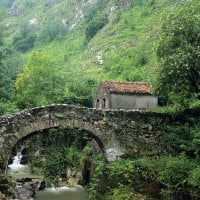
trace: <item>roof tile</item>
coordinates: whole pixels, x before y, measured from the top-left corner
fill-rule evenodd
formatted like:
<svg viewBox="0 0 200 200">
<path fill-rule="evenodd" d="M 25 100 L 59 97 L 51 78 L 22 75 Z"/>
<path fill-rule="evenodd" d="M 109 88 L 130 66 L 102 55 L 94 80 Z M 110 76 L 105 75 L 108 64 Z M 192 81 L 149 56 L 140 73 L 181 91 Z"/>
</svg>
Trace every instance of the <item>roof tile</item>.
<svg viewBox="0 0 200 200">
<path fill-rule="evenodd" d="M 103 84 L 110 93 L 127 94 L 151 94 L 151 87 L 148 83 L 142 82 L 118 82 L 104 81 L 100 84 Z"/>
</svg>

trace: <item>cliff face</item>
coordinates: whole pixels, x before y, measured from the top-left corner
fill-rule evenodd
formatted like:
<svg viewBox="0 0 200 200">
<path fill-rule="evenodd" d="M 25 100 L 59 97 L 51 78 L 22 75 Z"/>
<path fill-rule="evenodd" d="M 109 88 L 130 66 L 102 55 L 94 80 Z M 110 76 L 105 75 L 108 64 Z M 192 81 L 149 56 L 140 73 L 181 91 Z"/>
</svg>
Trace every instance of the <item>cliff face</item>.
<svg viewBox="0 0 200 200">
<path fill-rule="evenodd" d="M 83 20 L 84 16 L 84 9 L 89 8 L 95 6 L 96 2 L 97 1 L 88 0 L 84 0 L 80 1 L 76 0 L 72 1 L 58 0 L 45 0 L 34 2 L 36 1 L 28 1 L 24 0 L 18 1 L 20 0 L 15 0 L 10 6 L 8 9 L 8 13 L 7 17 L 5 21 L 10 21 L 11 23 L 6 25 L 8 29 L 16 28 L 19 28 L 19 25 L 23 23 L 28 23 L 31 25 L 36 25 L 36 23 L 32 23 L 32 19 L 36 18 L 38 23 L 37 24 L 41 26 L 47 21 L 47 19 L 52 17 L 59 18 L 61 22 L 62 23 L 63 23 L 70 32 L 75 26 L 73 25 L 78 23 L 76 22 Z M 12 22 L 11 21 L 12 18 Z"/>
<path fill-rule="evenodd" d="M 31 19 L 37 17 L 40 25 L 44 22 L 50 17 L 60 18 L 61 22 L 66 25 L 70 32 L 75 26 L 76 23 L 77 28 L 80 28 L 81 23 L 85 21 L 85 18 L 89 15 L 96 14 L 96 12 L 100 12 L 107 15 L 109 19 L 116 12 L 122 9 L 130 9 L 133 4 L 132 0 L 121 0 L 117 1 L 109 0 L 103 0 L 102 2 L 99 0 L 68 0 L 70 1 L 64 0 L 43 0 L 37 1 L 29 0 L 31 1 L 23 0 L 3 0 L 8 3 L 0 3 L 0 7 L 7 7 L 8 10 L 7 13 L 8 14 L 5 20 L 9 22 L 12 18 L 12 24 L 7 24 L 7 29 L 18 28 L 20 24 L 28 22 L 32 25 Z"/>
</svg>

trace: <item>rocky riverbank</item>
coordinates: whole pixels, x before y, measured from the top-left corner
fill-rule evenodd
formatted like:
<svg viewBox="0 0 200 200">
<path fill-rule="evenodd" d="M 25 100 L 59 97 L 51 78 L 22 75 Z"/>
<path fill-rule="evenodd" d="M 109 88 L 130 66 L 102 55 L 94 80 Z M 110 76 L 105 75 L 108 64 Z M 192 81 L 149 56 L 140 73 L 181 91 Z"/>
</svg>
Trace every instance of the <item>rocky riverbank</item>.
<svg viewBox="0 0 200 200">
<path fill-rule="evenodd" d="M 6 197 L 5 195 L 0 192 L 0 200 L 16 200 L 18 199 L 14 199 L 10 197 Z"/>
<path fill-rule="evenodd" d="M 46 184 L 45 181 L 39 181 L 35 182 L 30 178 L 23 178 L 15 181 L 13 187 L 13 195 L 16 199 L 23 200 L 32 200 L 35 195 L 37 191 L 42 190 L 43 190 L 46 188 Z"/>
<path fill-rule="evenodd" d="M 29 178 L 21 178 L 23 179 L 19 179 L 13 182 L 13 187 L 10 183 L 10 189 L 12 188 L 12 195 L 10 191 L 7 195 L 3 194 L 0 190 L 0 200 L 33 200 L 34 197 L 37 191 L 45 189 L 46 185 L 44 181 L 38 182 L 40 181 L 34 182 L 33 181 L 33 180 Z"/>
</svg>

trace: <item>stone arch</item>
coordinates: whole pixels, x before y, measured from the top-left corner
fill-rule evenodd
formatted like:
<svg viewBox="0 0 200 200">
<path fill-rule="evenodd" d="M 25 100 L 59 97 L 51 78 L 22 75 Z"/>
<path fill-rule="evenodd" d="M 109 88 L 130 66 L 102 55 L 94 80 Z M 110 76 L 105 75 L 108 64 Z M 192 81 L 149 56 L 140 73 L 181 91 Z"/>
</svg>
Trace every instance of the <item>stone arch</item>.
<svg viewBox="0 0 200 200">
<path fill-rule="evenodd" d="M 98 131 L 93 128 L 90 124 L 86 123 L 78 122 L 74 124 L 69 120 L 65 121 L 55 121 L 51 123 L 49 123 L 49 121 L 44 120 L 46 121 L 35 122 L 37 123 L 32 123 L 27 126 L 24 126 L 21 130 L 21 131 L 16 133 L 16 135 L 13 135 L 7 138 L 7 141 L 9 141 L 9 145 L 7 149 L 9 156 L 8 154 L 7 160 L 9 159 L 11 152 L 13 148 L 19 141 L 28 136 L 29 136 L 38 131 L 41 131 L 47 129 L 53 128 L 57 128 L 62 126 L 67 127 L 71 127 L 80 129 L 85 131 L 91 138 L 95 140 L 95 141 L 104 154 L 105 153 L 105 149 L 104 145 L 101 140 L 97 135 L 99 134 Z"/>
<path fill-rule="evenodd" d="M 95 135 L 91 132 L 87 130 L 84 129 L 80 130 L 86 132 L 84 133 L 90 136 L 92 140 L 93 139 L 95 141 L 101 151 L 105 156 L 106 158 L 106 153 L 104 145 L 101 140 L 100 140 L 98 136 Z M 29 139 L 27 138 L 32 136 L 31 135 L 35 134 L 35 132 L 30 132 L 32 133 L 26 134 L 27 135 L 23 137 L 19 139 L 19 137 L 17 140 L 15 144 L 11 146 L 10 152 L 9 153 L 8 160 L 10 159 L 13 149 L 17 144 L 25 139 Z M 7 165 L 6 168 L 5 174 L 7 174 Z M 80 129 L 81 128 L 75 127 L 72 128 L 76 128 Z M 58 128 L 59 126 L 56 127 L 56 126 L 53 128 Z M 45 130 L 44 128 L 43 130 L 39 130 L 41 131 Z M 8 166 L 8 162 L 7 160 L 7 164 Z M 46 133 L 41 133 L 44 134 Z"/>
<path fill-rule="evenodd" d="M 9 116 L 5 116 L 5 118 L 0 118 L 0 149 L 2 154 L 4 158 L 8 161 L 11 152 L 13 148 L 17 143 L 20 140 L 28 135 L 41 130 L 60 127 L 61 126 L 68 127 L 72 127 L 84 130 L 96 141 L 102 151 L 105 153 L 105 149 L 103 139 L 105 134 L 103 134 L 103 127 L 99 127 L 98 122 L 99 119 L 96 116 L 96 110 L 87 108 L 65 105 L 51 105 L 44 107 L 40 107 L 22 111 Z M 98 112 L 98 117 L 101 117 Z"/>
<path fill-rule="evenodd" d="M 94 133 L 90 131 L 85 129 L 81 129 L 78 127 L 72 127 L 78 129 L 82 132 L 86 132 L 84 134 L 88 135 L 89 137 L 95 141 L 102 153 L 105 153 L 105 149 L 104 145 L 99 137 L 93 134 Z M 38 130 L 28 133 L 24 136 L 20 138 L 15 137 L 17 138 L 14 141 L 13 139 L 11 140 L 16 142 L 15 143 L 13 142 L 11 146 L 13 147 L 10 149 L 13 149 L 17 144 L 25 139 L 25 140 L 27 139 L 36 133 L 39 134 L 36 132 L 41 131 L 48 130 L 46 129 L 41 129 L 39 130 Z M 52 128 L 58 128 L 62 126 L 56 126 L 54 127 L 49 127 Z M 65 128 L 69 128 L 68 126 L 64 126 Z M 42 133 L 40 134 L 46 134 L 44 133 L 46 132 Z"/>
</svg>

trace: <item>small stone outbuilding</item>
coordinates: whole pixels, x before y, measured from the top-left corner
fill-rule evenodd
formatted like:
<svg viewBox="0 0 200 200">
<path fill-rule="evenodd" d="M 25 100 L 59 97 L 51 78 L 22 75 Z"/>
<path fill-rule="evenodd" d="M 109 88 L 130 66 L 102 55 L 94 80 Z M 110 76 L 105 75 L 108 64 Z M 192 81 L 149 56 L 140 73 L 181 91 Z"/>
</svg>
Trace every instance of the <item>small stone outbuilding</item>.
<svg viewBox="0 0 200 200">
<path fill-rule="evenodd" d="M 93 106 L 98 109 L 124 109 L 128 110 L 137 109 L 147 109 L 156 107 L 158 103 L 158 99 L 157 97 L 152 95 L 151 87 L 149 84 L 142 82 L 120 82 L 102 81 L 97 89 L 95 97 L 93 102 Z"/>
</svg>

